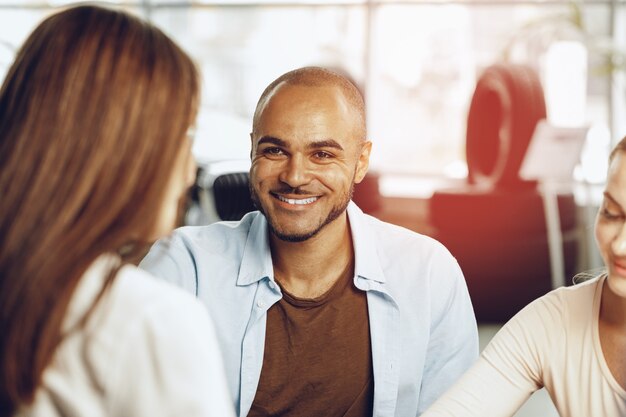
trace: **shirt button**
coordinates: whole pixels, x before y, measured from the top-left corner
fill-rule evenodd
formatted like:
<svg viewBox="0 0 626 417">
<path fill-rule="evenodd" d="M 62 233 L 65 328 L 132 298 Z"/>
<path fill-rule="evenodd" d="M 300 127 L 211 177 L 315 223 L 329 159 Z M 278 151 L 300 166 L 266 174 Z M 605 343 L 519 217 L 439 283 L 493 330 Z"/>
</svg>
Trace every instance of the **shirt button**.
<svg viewBox="0 0 626 417">
<path fill-rule="evenodd" d="M 264 307 L 264 303 L 263 302 L 259 300 L 258 302 L 257 300 L 257 305 L 259 308 L 263 308 Z"/>
</svg>

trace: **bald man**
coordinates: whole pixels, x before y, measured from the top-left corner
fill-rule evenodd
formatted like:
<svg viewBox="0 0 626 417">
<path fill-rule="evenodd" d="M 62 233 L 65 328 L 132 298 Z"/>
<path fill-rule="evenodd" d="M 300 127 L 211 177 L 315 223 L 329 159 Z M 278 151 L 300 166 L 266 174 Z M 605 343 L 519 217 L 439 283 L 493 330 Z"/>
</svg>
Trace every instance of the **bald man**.
<svg viewBox="0 0 626 417">
<path fill-rule="evenodd" d="M 215 321 L 231 392 L 239 416 L 284 416 L 307 417 L 334 416 L 418 416 L 475 361 L 478 349 L 476 324 L 464 279 L 456 261 L 442 245 L 429 238 L 365 215 L 351 200 L 354 185 L 365 177 L 372 145 L 367 139 L 363 98 L 353 84 L 340 75 L 321 68 L 309 67 L 287 72 L 268 86 L 261 96 L 254 115 L 251 142 L 250 190 L 258 211 L 247 214 L 241 221 L 178 229 L 170 239 L 156 243 L 142 263 L 143 268 L 194 293 L 205 303 Z"/>
</svg>

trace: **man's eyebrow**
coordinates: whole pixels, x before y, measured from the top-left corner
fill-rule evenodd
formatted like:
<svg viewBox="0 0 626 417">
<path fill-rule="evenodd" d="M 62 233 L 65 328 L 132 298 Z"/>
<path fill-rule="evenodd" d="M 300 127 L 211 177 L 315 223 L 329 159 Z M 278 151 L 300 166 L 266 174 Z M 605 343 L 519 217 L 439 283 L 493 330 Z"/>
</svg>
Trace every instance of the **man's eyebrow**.
<svg viewBox="0 0 626 417">
<path fill-rule="evenodd" d="M 312 142 L 306 145 L 308 149 L 332 148 L 343 151 L 344 149 L 338 142 L 333 139 L 328 139 Z M 263 136 L 258 140 L 257 145 L 267 144 L 271 144 L 285 148 L 289 147 L 288 146 L 287 142 L 279 138 L 271 136 Z"/>
<path fill-rule="evenodd" d="M 332 139 L 325 139 L 327 140 L 316 141 L 311 143 L 307 145 L 307 148 L 311 149 L 328 148 L 332 148 L 337 149 L 343 151 L 344 149 L 338 142 Z"/>
<path fill-rule="evenodd" d="M 287 147 L 287 142 L 281 139 L 271 136 L 263 136 L 258 140 L 257 145 L 266 144 L 273 144 L 277 146 L 283 147 Z"/>
</svg>

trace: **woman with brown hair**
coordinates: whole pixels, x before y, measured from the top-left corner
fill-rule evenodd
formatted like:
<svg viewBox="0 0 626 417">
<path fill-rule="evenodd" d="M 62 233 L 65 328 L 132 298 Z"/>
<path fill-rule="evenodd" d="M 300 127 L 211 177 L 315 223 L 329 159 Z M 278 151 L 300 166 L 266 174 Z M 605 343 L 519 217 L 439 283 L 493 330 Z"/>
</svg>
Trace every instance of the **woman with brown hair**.
<svg viewBox="0 0 626 417">
<path fill-rule="evenodd" d="M 180 199 L 192 181 L 195 168 L 187 132 L 194 120 L 199 99 L 197 70 L 188 56 L 158 29 L 124 13 L 91 6 L 80 6 L 55 14 L 41 23 L 23 45 L 0 91 L 0 415 L 155 416 L 233 416 L 212 324 L 202 306 L 190 296 L 153 278 L 128 263 L 144 244 L 168 233 L 174 227 Z"/>
</svg>

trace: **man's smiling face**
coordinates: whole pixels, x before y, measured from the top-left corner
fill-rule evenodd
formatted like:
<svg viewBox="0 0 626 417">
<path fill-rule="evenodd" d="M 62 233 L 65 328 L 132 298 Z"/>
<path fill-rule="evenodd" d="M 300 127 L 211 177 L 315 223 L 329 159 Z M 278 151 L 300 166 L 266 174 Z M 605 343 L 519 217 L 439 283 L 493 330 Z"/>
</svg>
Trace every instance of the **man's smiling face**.
<svg viewBox="0 0 626 417">
<path fill-rule="evenodd" d="M 252 163 L 250 173 L 250 187 L 253 200 L 266 217 L 274 235 L 283 240 L 297 242 L 309 239 L 344 214 L 351 197 L 354 184 L 361 181 L 367 170 L 370 146 L 359 134 L 356 112 L 345 98 L 340 88 L 332 85 L 314 86 L 281 83 L 263 105 L 256 128 L 252 135 Z"/>
</svg>

